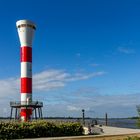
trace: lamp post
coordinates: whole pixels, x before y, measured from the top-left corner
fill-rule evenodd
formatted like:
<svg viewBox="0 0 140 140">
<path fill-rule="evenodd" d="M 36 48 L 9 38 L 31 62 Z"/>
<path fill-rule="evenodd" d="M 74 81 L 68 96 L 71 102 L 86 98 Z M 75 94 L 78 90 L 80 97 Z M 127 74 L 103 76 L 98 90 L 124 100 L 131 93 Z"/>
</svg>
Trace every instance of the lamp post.
<svg viewBox="0 0 140 140">
<path fill-rule="evenodd" d="M 82 120 L 84 127 L 85 125 L 85 111 L 86 110 L 82 109 Z"/>
</svg>

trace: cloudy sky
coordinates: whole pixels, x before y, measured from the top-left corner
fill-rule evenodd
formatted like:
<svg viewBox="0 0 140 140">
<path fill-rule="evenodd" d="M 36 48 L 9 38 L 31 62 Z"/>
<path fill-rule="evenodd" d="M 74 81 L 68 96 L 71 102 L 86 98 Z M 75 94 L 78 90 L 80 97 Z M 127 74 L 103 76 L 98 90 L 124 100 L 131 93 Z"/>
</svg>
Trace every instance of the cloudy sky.
<svg viewBox="0 0 140 140">
<path fill-rule="evenodd" d="M 108 113 L 109 117 L 128 117 L 137 115 L 136 105 L 140 104 L 140 22 L 140 0 L 93 0 L 26 0 L 22 1 L 16 0 L 0 0 L 0 15 L 1 19 L 0 26 L 0 107 L 0 116 L 10 116 L 9 109 L 10 109 L 9 102 L 20 100 L 20 85 L 19 81 L 20 77 L 20 45 L 15 24 L 17 20 L 24 19 L 29 19 L 35 22 L 37 26 L 33 46 L 33 100 L 43 101 L 44 105 L 43 112 L 45 116 L 70 116 L 77 117 L 81 116 L 81 109 L 86 109 L 86 116 L 95 117 L 103 117 L 106 112 Z"/>
</svg>

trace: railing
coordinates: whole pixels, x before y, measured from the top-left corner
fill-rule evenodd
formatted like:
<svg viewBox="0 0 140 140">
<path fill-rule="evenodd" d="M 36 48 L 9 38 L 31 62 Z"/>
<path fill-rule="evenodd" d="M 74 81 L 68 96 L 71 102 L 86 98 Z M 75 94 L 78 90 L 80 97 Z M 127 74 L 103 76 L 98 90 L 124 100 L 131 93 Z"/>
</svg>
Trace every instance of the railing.
<svg viewBox="0 0 140 140">
<path fill-rule="evenodd" d="M 10 106 L 16 107 L 19 106 L 38 106 L 43 107 L 43 102 L 35 101 L 12 101 L 14 102 L 10 102 Z"/>
</svg>

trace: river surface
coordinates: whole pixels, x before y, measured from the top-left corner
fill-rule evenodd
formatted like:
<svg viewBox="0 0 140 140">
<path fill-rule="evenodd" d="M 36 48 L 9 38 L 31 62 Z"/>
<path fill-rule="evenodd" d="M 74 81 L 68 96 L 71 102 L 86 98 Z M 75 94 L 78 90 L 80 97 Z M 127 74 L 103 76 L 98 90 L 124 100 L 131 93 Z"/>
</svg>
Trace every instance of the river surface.
<svg viewBox="0 0 140 140">
<path fill-rule="evenodd" d="M 140 127 L 137 126 L 137 119 L 108 119 L 108 126 L 112 126 L 126 128 L 131 128 L 136 129 L 140 128 Z M 105 121 L 103 120 L 98 120 L 99 122 L 99 124 L 101 124 L 105 125 Z"/>
</svg>

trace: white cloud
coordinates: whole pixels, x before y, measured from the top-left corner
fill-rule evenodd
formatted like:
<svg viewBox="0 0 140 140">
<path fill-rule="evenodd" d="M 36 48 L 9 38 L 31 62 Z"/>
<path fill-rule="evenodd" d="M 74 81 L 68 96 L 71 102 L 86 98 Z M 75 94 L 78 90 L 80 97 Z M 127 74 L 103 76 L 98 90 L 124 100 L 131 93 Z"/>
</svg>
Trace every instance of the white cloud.
<svg viewBox="0 0 140 140">
<path fill-rule="evenodd" d="M 106 73 L 104 72 L 86 73 L 82 74 L 80 73 L 72 74 L 62 70 L 47 70 L 33 75 L 33 88 L 34 92 L 47 91 L 48 91 L 60 88 L 65 86 L 70 82 L 72 82 L 82 80 L 86 80 L 92 78 L 96 76 L 100 76 Z M 0 80 L 0 98 L 14 98 L 14 96 L 19 95 L 20 91 L 20 83 L 18 78 L 10 78 L 6 79 Z"/>
<path fill-rule="evenodd" d="M 54 95 L 52 94 L 48 94 L 45 96 L 40 97 L 40 100 L 44 99 L 44 104 L 48 105 L 47 106 L 47 114 L 49 114 L 49 116 L 77 116 L 81 115 L 81 109 L 85 109 L 86 113 L 87 117 L 88 116 L 92 115 L 91 111 L 92 112 L 99 115 L 96 117 L 102 117 L 106 111 L 108 113 L 110 117 L 123 117 L 132 116 L 136 115 L 136 105 L 138 105 L 139 104 L 140 94 L 120 95 L 104 95 L 100 94 L 99 89 L 95 87 L 81 87 L 75 91 L 68 93 L 70 91 L 63 91 L 63 93 L 56 92 L 58 93 Z M 36 74 L 32 77 L 34 77 L 34 92 L 48 91 L 61 88 L 65 86 L 69 83 L 71 82 L 75 82 L 81 80 L 86 80 L 90 78 L 94 78 L 94 77 L 103 75 L 106 73 L 105 72 L 83 73 L 84 74 L 78 73 L 69 73 L 63 70 L 48 70 Z M 0 80 L 0 107 L 1 105 L 0 113 L 0 117 L 5 111 L 6 113 L 6 107 L 8 113 L 10 108 L 9 103 L 11 101 L 17 100 L 20 96 L 19 83 L 19 79 L 15 78 L 9 78 L 7 79 Z M 46 112 L 45 108 L 44 107 L 44 112 Z"/>
<path fill-rule="evenodd" d="M 96 63 L 92 63 L 91 66 L 96 67 L 100 66 L 100 64 Z"/>
<path fill-rule="evenodd" d="M 48 91 L 61 88 L 65 86 L 70 82 L 73 82 L 81 80 L 86 80 L 90 78 L 92 78 L 96 76 L 100 76 L 106 73 L 105 72 L 83 73 L 85 74 L 77 73 L 72 74 L 67 72 L 63 70 L 47 70 L 33 75 L 33 90 L 34 94 L 36 92 L 38 93 L 44 91 Z M 4 79 L 0 80 L 0 104 L 1 108 L 0 111 L 0 115 L 1 117 L 3 113 L 3 108 L 8 108 L 7 109 L 7 111 L 8 113 L 10 108 L 9 103 L 11 101 L 16 101 L 20 100 L 20 80 L 17 78 L 7 78 L 9 79 Z M 62 103 L 64 102 L 63 101 L 59 95 L 59 103 Z M 53 102 L 55 99 L 55 97 L 53 97 Z M 62 101 L 62 102 L 60 102 L 61 99 Z M 43 95 L 42 97 L 44 97 Z M 57 99 L 56 100 L 57 102 Z M 4 110 L 5 111 L 6 109 Z"/>
<path fill-rule="evenodd" d="M 77 73 L 72 76 L 72 75 L 69 77 L 67 77 L 66 81 L 70 82 L 71 81 L 85 80 L 91 78 L 98 76 L 104 75 L 106 73 L 102 71 L 99 72 L 95 72 L 86 74 L 78 73 Z"/>
<path fill-rule="evenodd" d="M 139 93 L 135 94 L 131 94 L 113 95 L 105 95 L 99 94 L 99 92 L 97 88 L 87 87 L 83 87 L 81 88 L 76 90 L 76 91 L 63 94 L 58 98 L 53 96 L 53 100 L 57 98 L 58 101 L 56 102 L 51 101 L 54 107 L 52 108 L 57 115 L 58 113 L 61 117 L 61 114 L 63 114 L 63 116 L 76 116 L 81 115 L 81 110 L 85 108 L 86 116 L 92 116 L 93 114 L 97 116 L 95 117 L 104 117 L 104 115 L 106 112 L 108 113 L 110 117 L 121 117 L 136 116 L 137 114 L 137 112 L 136 105 L 140 104 L 139 101 L 140 95 Z M 58 110 L 57 106 L 60 106 L 58 107 L 62 109 L 58 111 L 56 110 Z M 51 113 L 53 115 L 50 109 L 50 112 L 48 112 L 50 115 L 51 117 Z M 50 106 L 50 104 L 48 104 L 48 109 Z"/>
<path fill-rule="evenodd" d="M 135 116 L 137 115 L 137 111 L 136 106 L 137 105 L 139 104 L 139 100 L 140 96 L 139 94 L 121 95 L 95 95 L 95 97 L 93 93 L 93 96 L 80 96 L 80 95 L 70 99 L 70 96 L 68 102 L 64 104 L 60 104 L 61 107 L 64 108 L 61 106 L 67 106 L 67 108 L 65 114 L 69 114 L 69 116 L 72 115 L 76 114 L 76 115 L 80 114 L 82 109 L 85 109 L 86 115 L 87 116 L 93 115 L 93 114 L 97 116 L 98 117 L 104 117 L 104 115 L 106 112 L 108 113 L 110 117 L 122 117 Z M 65 100 L 64 97 L 63 100 Z M 57 110 L 56 108 L 55 110 Z M 67 96 L 66 97 L 67 99 Z"/>
<path fill-rule="evenodd" d="M 99 89 L 94 87 L 81 87 L 75 91 L 68 93 L 68 91 L 58 92 L 55 95 L 51 94 L 47 94 L 45 97 L 44 95 L 38 100 L 42 100 L 44 102 L 44 115 L 55 116 L 77 116 L 77 117 L 81 115 L 81 109 L 85 109 L 86 116 L 91 116 L 93 115 L 97 117 L 104 117 L 105 112 L 107 112 L 108 113 L 110 117 L 124 117 L 133 116 L 137 115 L 136 106 L 137 105 L 139 104 L 140 94 L 116 95 L 104 95 L 100 94 Z M 94 76 L 98 76 L 101 74 L 71 74 L 67 72 L 60 70 L 49 70 L 34 75 L 34 81 L 36 85 L 34 85 L 35 91 L 46 91 L 58 88 L 65 86 L 68 82 L 72 82 L 79 80 L 83 80 L 87 79 L 88 78 L 93 78 Z M 9 107 L 9 103 L 12 99 L 12 101 L 17 100 L 17 96 L 20 96 L 19 89 L 19 80 L 16 78 L 8 78 L 10 79 L 0 80 L 0 116 L 3 116 L 4 113 L 10 116 L 9 112 L 10 106 Z M 82 77 L 86 75 L 87 75 L 85 79 Z M 45 114 L 45 113 L 47 109 L 47 114 Z M 47 108 L 45 108 L 46 104 Z M 73 80 L 70 79 L 73 78 Z M 40 86 L 43 85 L 42 87 Z"/>
<path fill-rule="evenodd" d="M 0 80 L 0 98 L 6 97 L 9 98 L 13 98 L 19 91 L 19 87 L 18 89 L 19 85 L 19 79 L 15 78 L 7 78 L 9 79 Z"/>
<path fill-rule="evenodd" d="M 118 51 L 122 53 L 129 54 L 134 54 L 135 52 L 135 50 L 127 47 L 118 47 Z"/>
<path fill-rule="evenodd" d="M 78 111 L 83 110 L 79 107 L 77 107 L 68 105 L 67 108 L 68 111 Z"/>
<path fill-rule="evenodd" d="M 63 87 L 69 82 L 72 82 L 81 80 L 85 80 L 98 76 L 104 75 L 106 73 L 104 72 L 100 72 L 86 73 L 82 74 L 84 73 L 77 73 L 73 74 L 66 72 L 62 70 L 47 70 L 49 71 L 44 71 L 40 73 L 36 74 L 33 76 L 33 80 L 34 82 L 33 87 L 35 91 L 46 91 L 55 89 Z"/>
<path fill-rule="evenodd" d="M 74 116 L 78 117 L 82 116 L 82 109 L 85 109 L 85 115 L 88 117 L 104 117 L 106 112 L 107 114 L 108 112 L 109 117 L 127 117 L 139 115 L 137 113 L 136 105 L 138 105 L 140 96 L 139 94 L 123 95 L 100 95 L 95 97 L 93 93 L 93 95 L 92 97 L 88 97 L 82 96 L 78 97 L 77 95 L 73 95 L 74 97 L 67 96 L 63 97 L 60 99 L 58 100 L 68 101 L 66 102 L 56 102 L 56 104 L 48 104 L 46 101 L 47 111 L 47 116 Z"/>
</svg>

